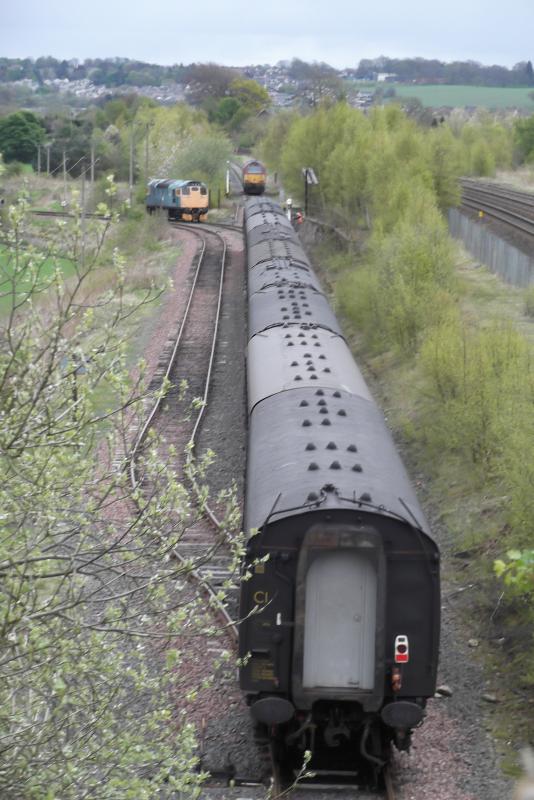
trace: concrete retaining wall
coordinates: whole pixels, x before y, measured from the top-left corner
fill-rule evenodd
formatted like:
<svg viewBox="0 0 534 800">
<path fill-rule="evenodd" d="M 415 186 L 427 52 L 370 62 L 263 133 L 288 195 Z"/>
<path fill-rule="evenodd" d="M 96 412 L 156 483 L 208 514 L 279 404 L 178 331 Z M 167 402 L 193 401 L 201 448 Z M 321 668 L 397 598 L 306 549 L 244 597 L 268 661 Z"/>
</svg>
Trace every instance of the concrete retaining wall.
<svg viewBox="0 0 534 800">
<path fill-rule="evenodd" d="M 475 221 L 463 214 L 457 209 L 450 209 L 448 215 L 449 229 L 452 236 L 461 240 L 470 254 L 507 282 L 519 287 L 526 287 L 534 283 L 534 259 L 492 233 L 486 226 Z"/>
</svg>

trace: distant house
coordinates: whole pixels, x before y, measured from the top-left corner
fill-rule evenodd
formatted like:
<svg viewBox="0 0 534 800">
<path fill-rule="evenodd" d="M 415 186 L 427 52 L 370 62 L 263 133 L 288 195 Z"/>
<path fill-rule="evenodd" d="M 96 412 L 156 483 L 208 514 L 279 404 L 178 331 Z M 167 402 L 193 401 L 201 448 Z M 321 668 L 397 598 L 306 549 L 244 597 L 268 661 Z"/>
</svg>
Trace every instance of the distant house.
<svg viewBox="0 0 534 800">
<path fill-rule="evenodd" d="M 393 82 L 397 79 L 397 75 L 393 73 L 377 73 L 376 76 L 376 81 L 379 82 Z"/>
</svg>

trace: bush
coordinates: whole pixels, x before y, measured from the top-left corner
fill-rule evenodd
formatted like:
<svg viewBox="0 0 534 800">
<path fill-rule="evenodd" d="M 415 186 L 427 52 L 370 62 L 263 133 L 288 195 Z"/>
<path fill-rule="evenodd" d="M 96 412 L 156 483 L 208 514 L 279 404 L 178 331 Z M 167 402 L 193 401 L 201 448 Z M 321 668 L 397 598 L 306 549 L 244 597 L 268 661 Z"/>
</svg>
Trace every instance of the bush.
<svg viewBox="0 0 534 800">
<path fill-rule="evenodd" d="M 461 453 L 481 469 L 480 476 L 482 480 L 499 476 L 506 486 L 507 497 L 522 491 L 519 487 L 525 482 L 521 475 L 528 475 L 528 463 L 521 459 L 520 471 L 515 478 L 510 477 L 518 470 L 516 430 L 521 430 L 519 436 L 524 438 L 529 430 L 527 408 L 532 380 L 529 349 L 523 337 L 508 323 L 485 329 L 462 326 L 458 317 L 451 317 L 429 332 L 421 350 L 420 362 L 427 385 L 430 401 L 425 424 L 425 435 L 436 451 L 445 450 Z M 525 503 L 521 499 L 518 504 L 523 508 Z M 534 513 L 534 501 L 531 505 Z"/>
<path fill-rule="evenodd" d="M 422 333 L 438 323 L 453 305 L 453 250 L 444 225 L 437 211 L 431 207 L 424 212 L 417 202 L 416 206 L 419 222 L 415 225 L 410 218 L 417 215 L 410 205 L 404 209 L 405 218 L 389 235 L 374 234 L 367 264 L 343 277 L 338 284 L 337 295 L 342 310 L 365 336 L 371 347 L 376 350 L 385 350 L 393 346 L 402 354 L 413 354 L 418 346 Z"/>
<path fill-rule="evenodd" d="M 525 312 L 528 317 L 534 318 L 534 286 L 533 286 L 526 290 L 525 295 Z"/>
<path fill-rule="evenodd" d="M 25 173 L 28 165 L 22 163 L 18 161 L 13 161 L 5 165 L 5 170 L 4 174 L 6 178 L 17 177 Z"/>
</svg>

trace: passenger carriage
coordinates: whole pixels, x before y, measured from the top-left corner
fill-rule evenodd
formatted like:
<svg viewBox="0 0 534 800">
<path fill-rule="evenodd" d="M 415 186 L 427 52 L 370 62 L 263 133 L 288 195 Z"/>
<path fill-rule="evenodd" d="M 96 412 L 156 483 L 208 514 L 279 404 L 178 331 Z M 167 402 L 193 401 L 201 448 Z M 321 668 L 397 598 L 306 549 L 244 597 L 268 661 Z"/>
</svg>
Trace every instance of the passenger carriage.
<svg viewBox="0 0 534 800">
<path fill-rule="evenodd" d="M 249 327 L 247 362 L 249 436 L 244 530 L 258 532 L 247 541 L 247 570 L 251 577 L 242 584 L 240 618 L 241 683 L 257 725 L 274 738 L 279 751 L 302 755 L 306 749 L 323 755 L 310 769 L 341 763 L 340 753 L 364 763 L 375 776 L 386 763 L 391 740 L 401 749 L 409 748 L 411 731 L 422 722 L 426 701 L 435 692 L 439 639 L 439 552 L 379 408 L 375 403 L 345 341 L 339 325 L 293 229 L 277 205 L 250 199 L 245 210 L 248 273 Z"/>
</svg>

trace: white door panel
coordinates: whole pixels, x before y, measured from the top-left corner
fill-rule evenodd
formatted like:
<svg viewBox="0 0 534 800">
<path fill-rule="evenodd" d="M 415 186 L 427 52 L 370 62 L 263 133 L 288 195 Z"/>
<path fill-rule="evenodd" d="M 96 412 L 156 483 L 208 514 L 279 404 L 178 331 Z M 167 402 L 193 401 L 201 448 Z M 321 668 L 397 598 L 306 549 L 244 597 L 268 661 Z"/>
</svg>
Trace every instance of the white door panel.
<svg viewBox="0 0 534 800">
<path fill-rule="evenodd" d="M 353 551 L 326 552 L 316 557 L 309 568 L 306 579 L 303 681 L 303 688 L 323 687 L 369 690 L 374 689 L 377 576 L 375 567 L 368 559 Z"/>
</svg>

